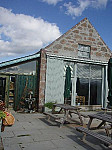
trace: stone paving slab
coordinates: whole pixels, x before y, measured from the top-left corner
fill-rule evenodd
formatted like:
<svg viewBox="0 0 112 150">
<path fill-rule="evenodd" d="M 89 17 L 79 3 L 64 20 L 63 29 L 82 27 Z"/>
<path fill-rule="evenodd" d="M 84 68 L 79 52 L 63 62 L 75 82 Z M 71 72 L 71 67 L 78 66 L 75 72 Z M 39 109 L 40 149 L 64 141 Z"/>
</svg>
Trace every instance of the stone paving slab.
<svg viewBox="0 0 112 150">
<path fill-rule="evenodd" d="M 0 137 L 0 150 L 4 150 L 3 144 L 1 136 Z"/>
<path fill-rule="evenodd" d="M 87 141 L 85 143 L 81 140 L 83 135 L 79 132 L 75 130 L 75 126 L 80 126 L 76 124 L 63 126 L 64 127 L 60 128 L 56 125 L 49 124 L 45 119 L 45 117 L 43 114 L 35 113 L 29 114 L 25 114 L 19 113 L 12 111 L 13 116 L 14 115 L 15 119 L 15 123 L 13 126 L 7 127 L 6 127 L 4 132 L 2 132 L 2 136 L 4 148 L 4 150 L 105 150 L 109 149 L 102 144 L 96 139 L 90 136 L 87 137 Z M 85 125 L 87 122 L 87 120 L 85 120 Z M 97 119 L 95 123 L 99 123 L 97 121 Z M 77 121 L 79 120 L 77 117 Z"/>
</svg>

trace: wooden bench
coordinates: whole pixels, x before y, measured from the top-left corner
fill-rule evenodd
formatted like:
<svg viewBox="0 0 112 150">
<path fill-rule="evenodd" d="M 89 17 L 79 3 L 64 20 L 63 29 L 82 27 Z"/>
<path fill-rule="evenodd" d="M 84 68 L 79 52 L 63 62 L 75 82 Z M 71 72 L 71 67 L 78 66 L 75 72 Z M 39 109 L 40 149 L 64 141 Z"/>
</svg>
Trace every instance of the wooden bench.
<svg viewBox="0 0 112 150">
<path fill-rule="evenodd" d="M 84 133 L 83 140 L 85 140 L 86 134 L 90 135 L 98 139 L 102 142 L 106 144 L 106 146 L 110 146 L 108 147 L 112 146 L 112 141 L 109 137 L 105 136 L 102 135 L 92 131 L 86 128 L 82 127 L 76 127 L 76 130 L 80 132 L 83 132 Z"/>
<path fill-rule="evenodd" d="M 57 122 L 59 125 L 59 127 L 63 126 L 64 122 L 65 122 L 64 118 L 51 113 L 46 112 L 42 113 L 45 114 L 47 118 L 48 122 L 50 120 Z"/>
</svg>

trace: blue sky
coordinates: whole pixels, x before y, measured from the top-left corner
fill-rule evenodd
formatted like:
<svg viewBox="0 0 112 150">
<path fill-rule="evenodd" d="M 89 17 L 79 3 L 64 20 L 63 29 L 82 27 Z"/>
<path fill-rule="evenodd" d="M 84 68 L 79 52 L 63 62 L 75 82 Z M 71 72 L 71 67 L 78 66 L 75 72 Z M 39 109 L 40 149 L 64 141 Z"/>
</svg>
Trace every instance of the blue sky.
<svg viewBox="0 0 112 150">
<path fill-rule="evenodd" d="M 0 62 L 8 60 L 27 55 L 32 54 L 49 44 L 57 38 L 62 34 L 66 32 L 84 18 L 87 17 L 96 29 L 104 41 L 111 50 L 112 50 L 112 0 L 0 0 Z"/>
</svg>

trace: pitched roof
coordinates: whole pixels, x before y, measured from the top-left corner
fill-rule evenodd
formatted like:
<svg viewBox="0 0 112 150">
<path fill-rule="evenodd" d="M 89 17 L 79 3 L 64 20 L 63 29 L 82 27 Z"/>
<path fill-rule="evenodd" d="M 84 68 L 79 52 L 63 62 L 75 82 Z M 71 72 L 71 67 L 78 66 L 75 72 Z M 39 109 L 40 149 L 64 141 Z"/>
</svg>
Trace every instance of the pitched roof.
<svg viewBox="0 0 112 150">
<path fill-rule="evenodd" d="M 91 60 L 92 59 L 98 60 L 99 58 L 94 55 L 101 56 L 100 59 L 101 60 L 109 59 L 110 57 L 111 51 L 103 40 L 99 34 L 88 19 L 86 18 L 82 19 L 79 23 L 72 27 L 72 28 L 62 35 L 57 39 L 50 44 L 44 48 L 47 52 L 47 53 L 52 55 L 52 54 L 60 56 L 63 55 L 68 55 L 70 57 L 77 57 L 77 52 L 76 52 L 78 49 L 78 44 L 88 45 L 91 46 L 92 54 Z"/>
<path fill-rule="evenodd" d="M 87 20 L 95 30 L 97 33 L 102 42 L 104 43 L 110 52 L 111 52 L 111 51 L 104 41 L 101 37 L 98 32 L 87 18 L 85 18 L 82 20 L 70 29 L 58 38 L 50 44 L 43 49 L 46 49 L 52 45 L 55 41 L 57 41 L 63 37 L 68 34 L 80 24 Z"/>
<path fill-rule="evenodd" d="M 29 61 L 34 60 L 40 57 L 40 53 L 36 53 L 36 54 L 31 55 L 19 58 L 8 61 L 0 63 L 0 70 L 2 69 L 6 69 L 5 68 L 14 66 L 18 64 L 24 63 Z"/>
</svg>

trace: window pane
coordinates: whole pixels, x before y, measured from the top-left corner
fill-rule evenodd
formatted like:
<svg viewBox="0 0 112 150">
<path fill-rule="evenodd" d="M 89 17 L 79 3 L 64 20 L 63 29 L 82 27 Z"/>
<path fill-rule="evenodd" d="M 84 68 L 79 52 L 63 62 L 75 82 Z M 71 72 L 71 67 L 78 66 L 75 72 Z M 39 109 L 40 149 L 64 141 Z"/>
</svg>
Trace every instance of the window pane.
<svg viewBox="0 0 112 150">
<path fill-rule="evenodd" d="M 101 80 L 102 76 L 102 67 L 97 65 L 91 65 L 91 78 L 96 78 L 96 79 L 100 78 Z"/>
<path fill-rule="evenodd" d="M 89 80 L 88 79 L 78 78 L 77 77 L 76 90 L 77 96 L 84 96 L 85 100 L 85 105 L 89 104 L 88 103 L 89 89 Z"/>
<path fill-rule="evenodd" d="M 88 55 L 91 55 L 87 52 L 83 52 L 83 57 L 85 58 L 89 58 L 90 56 Z"/>
<path fill-rule="evenodd" d="M 86 58 L 90 58 L 90 46 L 83 45 L 79 44 L 78 47 L 78 56 L 81 57 Z"/>
<path fill-rule="evenodd" d="M 79 44 L 78 47 L 79 50 L 83 50 L 83 46 Z"/>
<path fill-rule="evenodd" d="M 83 52 L 82 51 L 78 51 L 78 57 L 83 57 Z"/>
<path fill-rule="evenodd" d="M 81 78 L 89 78 L 90 76 L 90 72 L 89 65 L 88 64 L 84 64 L 78 63 L 77 66 L 77 76 Z"/>
<path fill-rule="evenodd" d="M 102 89 L 101 91 L 102 87 L 101 89 L 102 85 L 101 82 L 102 84 L 102 80 L 92 79 L 91 78 L 90 85 L 90 105 L 101 105 L 101 93 Z"/>
<path fill-rule="evenodd" d="M 24 74 L 29 74 L 29 75 L 33 74 L 33 76 L 36 72 L 36 61 L 33 61 L 26 63 L 12 67 L 7 68 L 2 70 L 0 70 L 0 72 L 11 73 L 12 73 L 19 74 L 17 73 Z"/>
<path fill-rule="evenodd" d="M 89 52 L 90 52 L 90 47 L 88 46 L 84 46 L 84 51 Z"/>
</svg>

